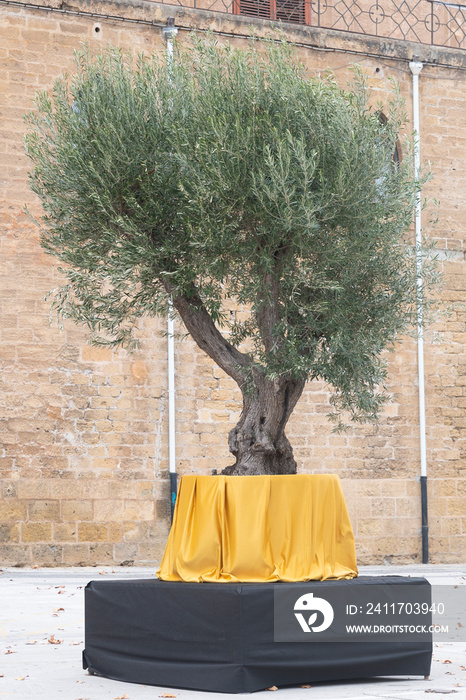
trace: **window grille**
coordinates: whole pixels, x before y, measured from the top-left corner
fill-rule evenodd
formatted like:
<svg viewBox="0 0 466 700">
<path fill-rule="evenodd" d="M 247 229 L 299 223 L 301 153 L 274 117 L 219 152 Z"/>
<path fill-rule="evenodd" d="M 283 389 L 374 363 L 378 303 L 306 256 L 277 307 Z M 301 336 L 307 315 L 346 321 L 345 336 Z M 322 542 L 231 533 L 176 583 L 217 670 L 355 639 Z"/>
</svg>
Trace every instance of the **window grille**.
<svg viewBox="0 0 466 700">
<path fill-rule="evenodd" d="M 234 0 L 233 6 L 235 14 L 239 14 L 249 16 L 265 19 L 270 19 L 301 24 L 311 24 L 310 0 Z"/>
</svg>

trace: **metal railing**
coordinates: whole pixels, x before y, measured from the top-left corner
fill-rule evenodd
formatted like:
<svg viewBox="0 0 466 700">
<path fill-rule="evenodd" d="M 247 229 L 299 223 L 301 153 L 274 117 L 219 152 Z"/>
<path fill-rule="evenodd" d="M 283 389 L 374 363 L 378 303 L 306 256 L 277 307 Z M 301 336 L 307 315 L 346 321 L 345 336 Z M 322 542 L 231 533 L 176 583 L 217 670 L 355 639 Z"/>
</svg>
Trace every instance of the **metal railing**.
<svg viewBox="0 0 466 700">
<path fill-rule="evenodd" d="M 373 2 L 362 0 L 351 1 L 345 0 L 337 0 L 332 3 L 320 0 L 311 3 L 317 26 L 343 31 L 353 32 L 388 38 L 399 39 L 454 48 L 466 48 L 466 6 L 433 0 L 386 0 Z"/>
<path fill-rule="evenodd" d="M 466 49 L 466 5 L 436 0 L 156 0 L 165 4 L 214 11 L 278 21 L 290 22 L 328 29 L 384 38 L 410 41 L 457 49 Z"/>
</svg>

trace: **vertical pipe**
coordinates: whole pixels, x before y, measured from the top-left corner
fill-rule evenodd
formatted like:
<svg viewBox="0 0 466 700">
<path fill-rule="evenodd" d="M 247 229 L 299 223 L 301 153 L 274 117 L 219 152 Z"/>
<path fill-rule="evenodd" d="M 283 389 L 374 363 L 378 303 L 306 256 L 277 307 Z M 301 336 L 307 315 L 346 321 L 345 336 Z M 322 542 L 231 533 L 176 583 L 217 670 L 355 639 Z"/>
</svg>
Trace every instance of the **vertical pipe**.
<svg viewBox="0 0 466 700">
<path fill-rule="evenodd" d="M 420 478 L 421 492 L 421 504 L 422 550 L 422 563 L 425 564 L 429 563 L 428 533 L 428 514 L 427 491 L 427 476 L 422 474 Z"/>
<path fill-rule="evenodd" d="M 175 372 L 174 349 L 174 320 L 173 305 L 171 299 L 169 302 L 167 328 L 168 346 L 168 407 L 169 429 L 169 462 L 170 484 L 170 507 L 171 519 L 173 522 L 173 516 L 177 492 L 176 453 L 175 407 Z M 171 71 L 173 63 L 173 41 L 179 31 L 174 25 L 174 18 L 168 18 L 167 25 L 163 29 L 163 33 L 166 40 L 167 62 L 168 71 Z"/>
<path fill-rule="evenodd" d="M 423 311 L 422 300 L 422 239 L 421 216 L 421 196 L 419 190 L 416 196 L 415 215 L 416 255 L 418 302 L 417 352 L 418 360 L 419 410 L 421 479 L 421 501 L 422 523 L 421 529 L 422 537 L 422 563 L 428 563 L 429 556 L 428 549 L 428 521 L 427 498 L 427 474 L 426 441 L 425 390 L 424 361 Z M 412 74 L 413 92 L 414 157 L 415 176 L 418 181 L 420 174 L 420 129 L 419 106 L 419 75 L 423 67 L 422 62 L 413 61 L 408 64 Z"/>
<path fill-rule="evenodd" d="M 176 457 L 176 442 L 175 419 L 175 373 L 174 350 L 174 329 L 173 306 L 171 300 L 169 303 L 169 312 L 167 326 L 168 348 L 168 406 L 169 428 L 169 463 L 170 485 L 170 507 L 171 521 L 173 521 L 174 508 L 176 500 L 177 490 Z"/>
</svg>

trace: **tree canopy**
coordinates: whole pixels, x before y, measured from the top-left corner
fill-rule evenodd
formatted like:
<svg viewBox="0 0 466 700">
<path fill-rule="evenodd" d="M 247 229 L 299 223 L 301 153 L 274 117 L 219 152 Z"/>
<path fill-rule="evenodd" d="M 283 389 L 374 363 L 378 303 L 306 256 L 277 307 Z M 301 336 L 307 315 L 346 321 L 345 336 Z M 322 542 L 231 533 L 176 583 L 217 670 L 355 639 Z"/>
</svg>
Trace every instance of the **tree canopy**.
<svg viewBox="0 0 466 700">
<path fill-rule="evenodd" d="M 88 326 L 94 341 L 132 346 L 137 318 L 167 314 L 169 298 L 194 339 L 242 388 L 244 404 L 242 420 L 230 435 L 230 448 L 236 456 L 238 473 L 287 471 L 276 454 L 291 454 L 282 431 L 308 379 L 321 378 L 332 388 L 335 414 L 345 410 L 353 421 L 375 419 L 385 400 L 385 351 L 416 321 L 419 292 L 416 282 L 415 248 L 407 237 L 420 184 L 415 181 L 409 156 L 396 164 L 391 160 L 405 117 L 400 99 L 394 91 L 381 119 L 378 107 L 369 108 L 369 92 L 361 76 L 346 90 L 332 78 L 310 78 L 286 42 L 251 42 L 247 48 L 237 49 L 208 40 L 194 40 L 189 46 L 177 45 L 171 67 L 161 55 L 133 57 L 111 48 L 93 58 L 87 49 L 78 55 L 76 75 L 56 81 L 52 94 L 41 92 L 28 119 L 27 152 L 32 162 L 31 187 L 43 202 L 42 246 L 61 261 L 67 284 L 54 292 L 58 314 Z M 223 311 L 226 297 L 250 309 L 247 319 L 232 319 Z M 434 265 L 426 260 L 423 295 L 435 279 Z M 261 453 L 261 467 L 239 449 L 240 436 L 245 450 Z"/>
</svg>

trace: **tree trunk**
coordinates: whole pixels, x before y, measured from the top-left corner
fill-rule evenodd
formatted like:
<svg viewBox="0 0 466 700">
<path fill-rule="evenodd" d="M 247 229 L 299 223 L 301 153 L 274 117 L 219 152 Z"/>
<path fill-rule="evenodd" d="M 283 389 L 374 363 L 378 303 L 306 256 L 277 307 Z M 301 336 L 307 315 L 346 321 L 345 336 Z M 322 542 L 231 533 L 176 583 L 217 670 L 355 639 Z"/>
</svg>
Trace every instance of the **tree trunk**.
<svg viewBox="0 0 466 700">
<path fill-rule="evenodd" d="M 229 432 L 229 450 L 236 456 L 236 462 L 222 471 L 224 475 L 295 474 L 297 466 L 293 456 L 292 447 L 284 432 L 286 424 L 304 388 L 305 382 L 283 379 L 272 381 L 256 371 L 254 375 L 255 392 L 251 395 L 243 393 L 243 410 L 238 424 Z"/>
<path fill-rule="evenodd" d="M 223 470 L 222 474 L 231 475 L 287 474 L 297 473 L 291 445 L 284 433 L 285 426 L 304 389 L 305 381 L 282 378 L 274 380 L 268 379 L 259 368 L 253 366 L 251 358 L 234 347 L 221 334 L 203 304 L 194 287 L 189 295 L 173 294 L 172 283 L 165 281 L 165 288 L 187 329 L 200 348 L 206 352 L 225 372 L 234 379 L 243 392 L 243 409 L 238 425 L 229 433 L 229 447 L 236 459 L 236 463 Z M 267 352 L 280 343 L 273 334 L 274 325 L 279 321 L 277 314 L 278 303 L 263 304 L 259 317 L 262 337 Z M 246 376 L 251 377 L 253 386 L 245 385 Z"/>
</svg>

